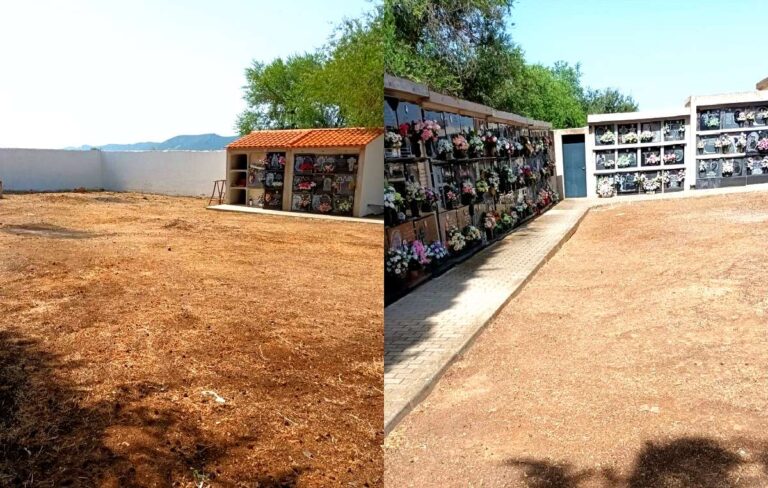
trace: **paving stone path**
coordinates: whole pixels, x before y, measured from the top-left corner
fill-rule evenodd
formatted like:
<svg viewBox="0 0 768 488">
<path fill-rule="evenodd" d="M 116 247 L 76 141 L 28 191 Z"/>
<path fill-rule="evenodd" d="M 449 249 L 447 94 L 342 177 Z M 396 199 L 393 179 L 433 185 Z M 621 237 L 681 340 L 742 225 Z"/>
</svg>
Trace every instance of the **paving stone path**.
<svg viewBox="0 0 768 488">
<path fill-rule="evenodd" d="M 475 336 L 575 230 L 593 202 L 585 199 L 564 200 L 555 207 L 441 276 L 428 282 L 385 309 L 385 432 L 389 433 L 402 418 L 425 397 L 446 368 L 472 341 Z"/>
</svg>

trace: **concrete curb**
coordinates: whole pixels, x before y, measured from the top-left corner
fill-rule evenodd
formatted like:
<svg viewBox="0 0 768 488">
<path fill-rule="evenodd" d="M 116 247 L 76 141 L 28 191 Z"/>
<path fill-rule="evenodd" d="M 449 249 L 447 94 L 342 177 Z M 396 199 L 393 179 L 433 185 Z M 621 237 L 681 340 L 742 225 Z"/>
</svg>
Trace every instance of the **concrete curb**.
<svg viewBox="0 0 768 488">
<path fill-rule="evenodd" d="M 472 346 L 475 341 L 490 323 L 495 320 L 499 313 L 513 298 L 517 296 L 536 274 L 559 250 L 572 236 L 593 206 L 590 204 L 558 241 L 534 267 L 522 281 L 485 321 L 478 325 L 468 336 L 466 340 L 459 349 L 447 355 L 447 359 L 443 364 L 428 380 L 415 396 L 388 420 L 385 418 L 384 432 L 386 436 L 417 406 L 431 393 L 437 383 L 451 365 Z M 524 230 L 528 223 L 512 232 L 507 238 L 520 230 Z M 485 252 L 501 243 L 501 241 L 480 252 Z"/>
</svg>

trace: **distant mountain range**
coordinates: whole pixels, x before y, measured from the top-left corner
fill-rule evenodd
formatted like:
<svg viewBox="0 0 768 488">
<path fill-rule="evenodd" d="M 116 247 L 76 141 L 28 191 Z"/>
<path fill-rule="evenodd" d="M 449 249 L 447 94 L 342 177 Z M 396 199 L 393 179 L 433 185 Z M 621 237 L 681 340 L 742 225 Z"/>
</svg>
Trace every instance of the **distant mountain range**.
<svg viewBox="0 0 768 488">
<path fill-rule="evenodd" d="M 226 145 L 237 139 L 237 136 L 226 137 L 215 134 L 203 134 L 199 135 L 181 135 L 173 137 L 163 142 L 142 142 L 130 144 L 109 144 L 101 146 L 95 146 L 85 145 L 77 147 L 68 147 L 65 149 L 74 150 L 85 150 L 98 149 L 104 151 L 137 151 L 160 150 L 220 150 L 224 149 Z"/>
</svg>

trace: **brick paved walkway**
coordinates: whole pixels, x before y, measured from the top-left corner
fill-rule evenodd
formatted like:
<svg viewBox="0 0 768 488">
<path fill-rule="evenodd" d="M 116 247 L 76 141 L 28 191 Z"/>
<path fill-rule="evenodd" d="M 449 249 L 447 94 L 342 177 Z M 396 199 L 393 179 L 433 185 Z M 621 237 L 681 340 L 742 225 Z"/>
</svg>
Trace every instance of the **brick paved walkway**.
<svg viewBox="0 0 768 488">
<path fill-rule="evenodd" d="M 540 217 L 519 228 L 511 234 L 438 278 L 430 281 L 385 309 L 385 432 L 389 433 L 399 420 L 424 398 L 445 369 L 472 341 L 475 336 L 573 232 L 593 202 L 584 199 L 564 200 Z"/>
</svg>

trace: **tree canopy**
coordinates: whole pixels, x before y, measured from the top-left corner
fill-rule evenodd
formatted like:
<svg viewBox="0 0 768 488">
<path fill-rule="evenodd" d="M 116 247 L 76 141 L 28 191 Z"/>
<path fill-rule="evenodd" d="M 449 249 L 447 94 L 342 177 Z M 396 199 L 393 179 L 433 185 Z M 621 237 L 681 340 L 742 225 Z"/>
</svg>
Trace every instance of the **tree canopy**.
<svg viewBox="0 0 768 488">
<path fill-rule="evenodd" d="M 508 30 L 514 0 L 385 0 L 383 9 L 384 33 L 384 67 L 387 73 L 429 85 L 432 89 L 519 114 L 550 122 L 557 128 L 583 126 L 588 113 L 638 110 L 633 98 L 612 88 L 592 89 L 582 85 L 580 66 L 560 61 L 550 67 L 526 63 L 522 49 L 511 41 Z"/>
<path fill-rule="evenodd" d="M 383 56 L 381 11 L 362 18 L 345 20 L 338 26 L 326 45 L 312 53 L 298 54 L 284 59 L 278 58 L 268 63 L 256 61 L 245 71 L 247 84 L 243 87 L 247 109 L 237 117 L 236 128 L 240 134 L 246 134 L 255 129 L 275 129 L 354 126 L 379 127 L 383 125 Z"/>
</svg>

